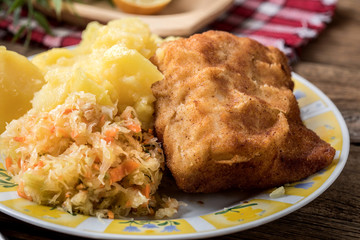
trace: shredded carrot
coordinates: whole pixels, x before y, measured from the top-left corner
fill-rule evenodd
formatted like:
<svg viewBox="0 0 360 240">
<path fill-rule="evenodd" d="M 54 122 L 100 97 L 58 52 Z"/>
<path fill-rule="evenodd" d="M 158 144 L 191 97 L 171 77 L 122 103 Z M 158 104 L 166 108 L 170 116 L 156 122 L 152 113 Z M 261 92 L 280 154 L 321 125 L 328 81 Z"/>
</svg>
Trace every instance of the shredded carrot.
<svg viewBox="0 0 360 240">
<path fill-rule="evenodd" d="M 111 184 L 112 183 L 119 181 L 124 177 L 125 177 L 125 171 L 122 165 L 117 166 L 119 167 L 114 168 L 109 171 L 110 177 Z"/>
<path fill-rule="evenodd" d="M 105 136 L 110 137 L 115 137 L 117 134 L 119 130 L 116 128 L 110 128 L 112 129 L 108 129 L 105 133 Z"/>
<path fill-rule="evenodd" d="M 73 130 L 71 133 L 71 136 L 73 139 L 79 136 L 79 132 L 77 130 Z"/>
<path fill-rule="evenodd" d="M 122 164 L 125 170 L 126 174 L 127 175 L 131 173 L 138 168 L 140 164 L 138 162 L 134 161 L 127 161 Z"/>
<path fill-rule="evenodd" d="M 109 137 L 107 136 L 103 138 L 107 143 L 110 143 L 114 141 L 114 138 L 113 137 Z"/>
<path fill-rule="evenodd" d="M 102 126 L 104 125 L 105 121 L 105 114 L 102 114 L 100 120 L 99 121 L 99 125 Z"/>
<path fill-rule="evenodd" d="M 141 131 L 141 126 L 139 124 L 131 123 L 127 125 L 127 128 L 136 133 L 142 132 Z"/>
<path fill-rule="evenodd" d="M 6 157 L 5 161 L 5 165 L 7 169 L 8 171 L 9 169 L 12 165 L 13 164 L 12 159 L 11 157 Z"/>
<path fill-rule="evenodd" d="M 91 166 L 96 170 L 100 170 L 99 164 L 95 163 Z"/>
<path fill-rule="evenodd" d="M 49 130 L 50 130 L 51 133 L 54 133 L 56 128 L 55 129 L 55 125 L 52 125 Z"/>
<path fill-rule="evenodd" d="M 35 163 L 32 168 L 36 168 L 37 167 L 42 168 L 44 166 L 44 162 L 42 161 L 38 161 L 40 162 Z"/>
<path fill-rule="evenodd" d="M 151 134 L 153 134 L 153 129 L 149 129 L 148 132 Z"/>
<path fill-rule="evenodd" d="M 25 141 L 25 137 L 19 137 L 17 136 L 13 138 L 14 140 L 15 141 L 20 142 L 24 142 Z"/>
<path fill-rule="evenodd" d="M 24 161 L 21 167 L 21 170 L 26 171 L 28 168 L 28 163 L 25 161 Z"/>
<path fill-rule="evenodd" d="M 57 127 L 56 128 L 56 134 L 59 134 L 64 137 L 69 137 L 69 135 L 65 128 Z"/>
<path fill-rule="evenodd" d="M 115 139 L 114 138 L 117 134 L 119 130 L 116 128 L 111 128 L 113 129 L 108 129 L 105 133 L 105 137 L 103 139 L 108 143 L 113 142 Z"/>
<path fill-rule="evenodd" d="M 75 110 L 76 109 L 65 109 L 63 113 L 64 115 L 67 114 L 68 114 Z"/>
<path fill-rule="evenodd" d="M 65 196 L 67 198 L 68 198 L 72 195 L 70 193 L 66 193 Z"/>
<path fill-rule="evenodd" d="M 114 168 L 113 168 L 109 171 L 111 182 L 115 182 L 119 181 L 129 174 L 136 170 L 139 166 L 140 165 L 138 162 L 134 161 L 125 161 L 125 162 Z"/>
<path fill-rule="evenodd" d="M 17 164 L 20 169 L 21 169 L 21 158 L 19 158 Z"/>
<path fill-rule="evenodd" d="M 28 196 L 25 195 L 23 191 L 22 192 L 20 188 L 18 188 L 17 191 L 18 195 L 23 198 L 28 199 Z"/>
<path fill-rule="evenodd" d="M 107 212 L 108 216 L 109 219 L 114 219 L 114 213 L 112 211 L 108 210 L 108 214 Z"/>
<path fill-rule="evenodd" d="M 142 194 L 147 198 L 149 199 L 150 195 L 151 187 L 150 189 L 150 184 L 146 184 L 143 190 L 142 189 Z"/>
<path fill-rule="evenodd" d="M 145 145 L 149 144 L 151 139 L 149 138 L 148 138 L 144 140 L 143 144 Z"/>
<path fill-rule="evenodd" d="M 150 189 L 150 184 L 146 184 L 145 186 L 141 191 L 141 193 L 149 200 L 141 205 L 144 207 L 148 206 L 148 205 L 150 197 L 151 187 Z"/>
<path fill-rule="evenodd" d="M 32 197 L 31 196 L 27 196 L 24 191 L 24 187 L 23 182 L 20 182 L 17 189 L 17 192 L 19 196 L 25 199 L 32 201 Z"/>
</svg>

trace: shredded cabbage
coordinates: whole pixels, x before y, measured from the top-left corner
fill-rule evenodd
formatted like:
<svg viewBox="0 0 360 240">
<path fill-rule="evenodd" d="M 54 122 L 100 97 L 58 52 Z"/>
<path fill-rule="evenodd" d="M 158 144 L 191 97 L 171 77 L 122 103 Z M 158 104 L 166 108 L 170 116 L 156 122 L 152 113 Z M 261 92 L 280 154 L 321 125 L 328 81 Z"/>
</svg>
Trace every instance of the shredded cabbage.
<svg viewBox="0 0 360 240">
<path fill-rule="evenodd" d="M 65 211 L 110 218 L 131 215 L 153 215 L 159 218 L 172 216 L 177 210 L 178 204 L 175 199 L 156 197 L 155 194 L 161 180 L 164 167 L 164 156 L 160 145 L 150 131 L 143 131 L 135 111 L 132 107 L 127 107 L 121 114 L 117 113 L 117 106 L 105 106 L 97 104 L 95 95 L 82 92 L 76 92 L 69 95 L 65 103 L 48 112 L 42 112 L 31 110 L 24 116 L 10 123 L 0 138 L 0 152 L 10 163 L 7 170 L 18 184 L 18 192 L 20 196 L 44 205 L 61 206 Z"/>
</svg>

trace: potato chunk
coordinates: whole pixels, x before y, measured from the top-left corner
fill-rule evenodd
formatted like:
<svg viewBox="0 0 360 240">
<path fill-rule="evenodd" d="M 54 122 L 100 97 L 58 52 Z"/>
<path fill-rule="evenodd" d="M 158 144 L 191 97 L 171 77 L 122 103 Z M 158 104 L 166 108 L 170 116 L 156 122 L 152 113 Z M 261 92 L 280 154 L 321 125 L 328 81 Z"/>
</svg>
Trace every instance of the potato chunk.
<svg viewBox="0 0 360 240">
<path fill-rule="evenodd" d="M 90 23 L 84 32 L 82 42 L 76 47 L 72 49 L 53 49 L 37 56 L 32 60 L 41 70 L 45 75 L 46 85 L 36 95 L 33 101 L 33 107 L 39 110 L 48 111 L 63 103 L 69 93 L 80 91 L 91 93 L 97 96 L 97 100 L 100 104 L 107 105 L 118 104 L 119 111 L 123 111 L 127 105 L 134 107 L 142 124 L 145 128 L 150 127 L 152 121 L 154 96 L 152 95 L 151 86 L 154 82 L 161 80 L 163 76 L 149 59 L 156 51 L 158 44 L 162 41 L 158 36 L 151 34 L 147 25 L 137 19 L 130 18 L 111 21 L 106 25 L 102 25 L 96 22 Z"/>
<path fill-rule="evenodd" d="M 0 133 L 4 131 L 7 123 L 24 115 L 31 107 L 30 101 L 33 97 L 35 92 L 39 90 L 44 83 L 44 78 L 40 70 L 25 57 L 18 54 L 12 51 L 8 51 L 4 46 L 0 46 Z"/>
</svg>

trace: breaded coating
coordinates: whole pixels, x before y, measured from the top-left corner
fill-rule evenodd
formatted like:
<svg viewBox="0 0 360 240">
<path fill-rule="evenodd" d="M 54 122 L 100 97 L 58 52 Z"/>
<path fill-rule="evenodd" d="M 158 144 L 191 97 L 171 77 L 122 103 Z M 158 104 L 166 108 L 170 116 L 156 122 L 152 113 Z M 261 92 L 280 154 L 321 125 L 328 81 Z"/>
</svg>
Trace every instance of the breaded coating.
<svg viewBox="0 0 360 240">
<path fill-rule="evenodd" d="M 155 115 L 155 127 L 157 135 L 162 142 L 165 150 L 167 164 L 174 177 L 179 188 L 187 192 L 214 192 L 230 188 L 251 189 L 261 189 L 280 185 L 302 179 L 329 165 L 333 159 L 335 151 L 329 144 L 322 140 L 312 131 L 306 128 L 302 122 L 298 105 L 292 91 L 294 86 L 286 56 L 276 48 L 266 47 L 251 39 L 237 37 L 231 34 L 219 31 L 209 31 L 202 34 L 197 34 L 185 39 L 180 39 L 163 44 L 152 60 L 164 75 L 164 79 L 152 85 L 152 90 L 156 98 Z"/>
</svg>

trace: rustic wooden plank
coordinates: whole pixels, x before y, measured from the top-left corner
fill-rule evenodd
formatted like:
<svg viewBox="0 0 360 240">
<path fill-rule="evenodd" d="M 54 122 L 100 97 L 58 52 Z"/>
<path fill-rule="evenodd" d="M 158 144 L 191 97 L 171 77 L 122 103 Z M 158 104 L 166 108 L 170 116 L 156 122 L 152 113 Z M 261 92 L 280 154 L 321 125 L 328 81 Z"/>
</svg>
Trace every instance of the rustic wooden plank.
<svg viewBox="0 0 360 240">
<path fill-rule="evenodd" d="M 360 72 L 358 69 L 339 67 L 341 66 L 334 66 L 325 64 L 302 62 L 300 62 L 293 66 L 293 70 L 314 84 L 328 96 L 335 104 L 339 109 L 343 116 L 349 129 L 351 142 L 356 143 L 360 143 L 360 96 L 359 92 L 360 88 Z"/>
<path fill-rule="evenodd" d="M 1 225 L 0 230 L 2 234 L 10 240 L 52 240 L 56 239 L 58 240 L 62 239 L 71 240 L 82 240 L 87 238 L 81 238 L 74 236 L 53 231 L 38 227 L 16 219 L 8 216 L 0 212 L 0 221 Z"/>
<path fill-rule="evenodd" d="M 323 63 L 334 65 L 356 68 L 360 68 L 360 47 L 358 47 L 360 42 L 360 3 L 356 0 L 339 0 L 337 8 L 333 20 L 325 30 L 314 40 L 310 42 L 307 46 L 303 47 L 300 53 L 300 57 L 301 61 L 305 61 Z"/>
<path fill-rule="evenodd" d="M 41 46 L 35 45 L 37 44 L 32 44 L 30 47 L 26 48 L 22 45 L 17 43 L 13 43 L 0 39 L 0 45 L 6 46 L 7 49 L 18 53 L 25 56 L 31 56 L 47 50 L 47 49 Z"/>
</svg>

